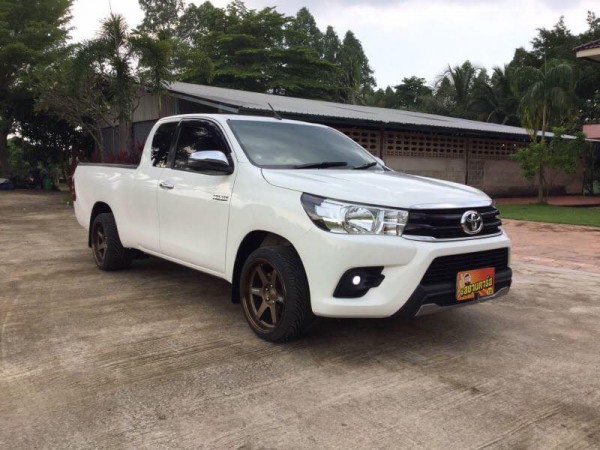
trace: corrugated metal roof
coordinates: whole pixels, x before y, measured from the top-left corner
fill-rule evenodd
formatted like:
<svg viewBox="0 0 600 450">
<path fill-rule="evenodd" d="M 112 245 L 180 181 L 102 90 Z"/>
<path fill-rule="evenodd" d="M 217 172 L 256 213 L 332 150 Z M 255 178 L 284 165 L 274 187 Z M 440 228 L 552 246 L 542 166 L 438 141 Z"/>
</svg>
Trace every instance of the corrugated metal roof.
<svg viewBox="0 0 600 450">
<path fill-rule="evenodd" d="M 573 50 L 576 51 L 598 48 L 600 47 L 600 39 L 589 42 L 588 42 L 574 48 Z"/>
<path fill-rule="evenodd" d="M 403 110 L 380 108 L 290 97 L 230 89 L 211 86 L 174 82 L 168 88 L 172 93 L 208 101 L 240 109 L 240 112 L 251 111 L 271 112 L 269 102 L 277 112 L 299 115 L 372 122 L 382 124 L 414 125 L 415 126 L 443 128 L 459 131 L 466 131 L 528 137 L 527 131 L 523 128 L 477 121 Z"/>
</svg>

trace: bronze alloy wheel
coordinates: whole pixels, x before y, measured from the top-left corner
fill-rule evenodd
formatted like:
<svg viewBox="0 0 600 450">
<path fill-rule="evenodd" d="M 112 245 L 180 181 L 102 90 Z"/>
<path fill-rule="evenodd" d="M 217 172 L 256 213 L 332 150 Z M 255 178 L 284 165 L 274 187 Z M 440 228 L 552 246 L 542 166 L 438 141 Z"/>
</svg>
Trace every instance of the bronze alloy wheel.
<svg viewBox="0 0 600 450">
<path fill-rule="evenodd" d="M 249 269 L 247 273 L 249 274 L 245 281 L 243 288 L 243 307 L 250 324 L 257 331 L 262 333 L 272 331 L 280 324 L 284 311 L 286 294 L 281 275 L 266 259 L 257 259 Z"/>
<path fill-rule="evenodd" d="M 107 249 L 107 239 L 103 224 L 99 221 L 94 224 L 93 235 L 93 239 L 92 244 L 94 257 L 98 265 L 102 265 L 104 261 Z"/>
</svg>

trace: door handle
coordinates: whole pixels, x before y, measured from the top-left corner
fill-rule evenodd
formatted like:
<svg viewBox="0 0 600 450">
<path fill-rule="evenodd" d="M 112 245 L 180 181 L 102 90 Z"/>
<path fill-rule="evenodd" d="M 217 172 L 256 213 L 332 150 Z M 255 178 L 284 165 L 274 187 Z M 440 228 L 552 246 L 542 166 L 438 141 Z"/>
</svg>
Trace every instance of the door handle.
<svg viewBox="0 0 600 450">
<path fill-rule="evenodd" d="M 159 184 L 160 187 L 164 189 L 170 190 L 174 188 L 175 187 L 173 183 L 166 181 L 161 181 Z"/>
</svg>

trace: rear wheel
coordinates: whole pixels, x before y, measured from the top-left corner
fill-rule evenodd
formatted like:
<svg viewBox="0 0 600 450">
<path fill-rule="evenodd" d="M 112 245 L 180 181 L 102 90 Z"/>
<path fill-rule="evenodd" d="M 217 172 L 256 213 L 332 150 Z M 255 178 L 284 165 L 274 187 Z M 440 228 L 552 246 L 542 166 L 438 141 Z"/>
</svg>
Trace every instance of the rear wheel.
<svg viewBox="0 0 600 450">
<path fill-rule="evenodd" d="M 243 267 L 240 283 L 240 288 L 243 311 L 246 319 L 254 332 L 263 339 L 273 342 L 285 342 L 299 337 L 309 329 L 313 319 L 313 315 L 310 306 L 310 299 L 307 279 L 300 259 L 294 249 L 288 246 L 258 248 L 249 256 Z"/>
<path fill-rule="evenodd" d="M 122 247 L 113 213 L 102 213 L 95 218 L 92 225 L 92 249 L 95 261 L 99 268 L 106 271 L 117 270 L 126 268 L 131 264 L 132 256 L 132 250 Z"/>
</svg>

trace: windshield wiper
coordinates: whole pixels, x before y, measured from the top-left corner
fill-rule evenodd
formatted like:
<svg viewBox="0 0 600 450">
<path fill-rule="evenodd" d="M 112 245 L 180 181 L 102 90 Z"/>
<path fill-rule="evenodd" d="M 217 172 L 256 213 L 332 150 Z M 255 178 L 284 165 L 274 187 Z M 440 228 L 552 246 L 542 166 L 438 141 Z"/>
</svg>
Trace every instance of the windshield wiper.
<svg viewBox="0 0 600 450">
<path fill-rule="evenodd" d="M 356 170 L 360 170 L 367 169 L 376 165 L 377 165 L 377 162 L 374 161 L 374 162 L 367 163 L 359 166 L 354 167 L 353 169 Z"/>
<path fill-rule="evenodd" d="M 347 162 L 343 162 L 339 161 L 337 162 L 334 161 L 330 162 L 326 162 L 312 163 L 297 165 L 294 166 L 294 169 L 304 169 L 317 168 L 319 169 L 333 167 L 339 167 L 348 166 Z"/>
</svg>

